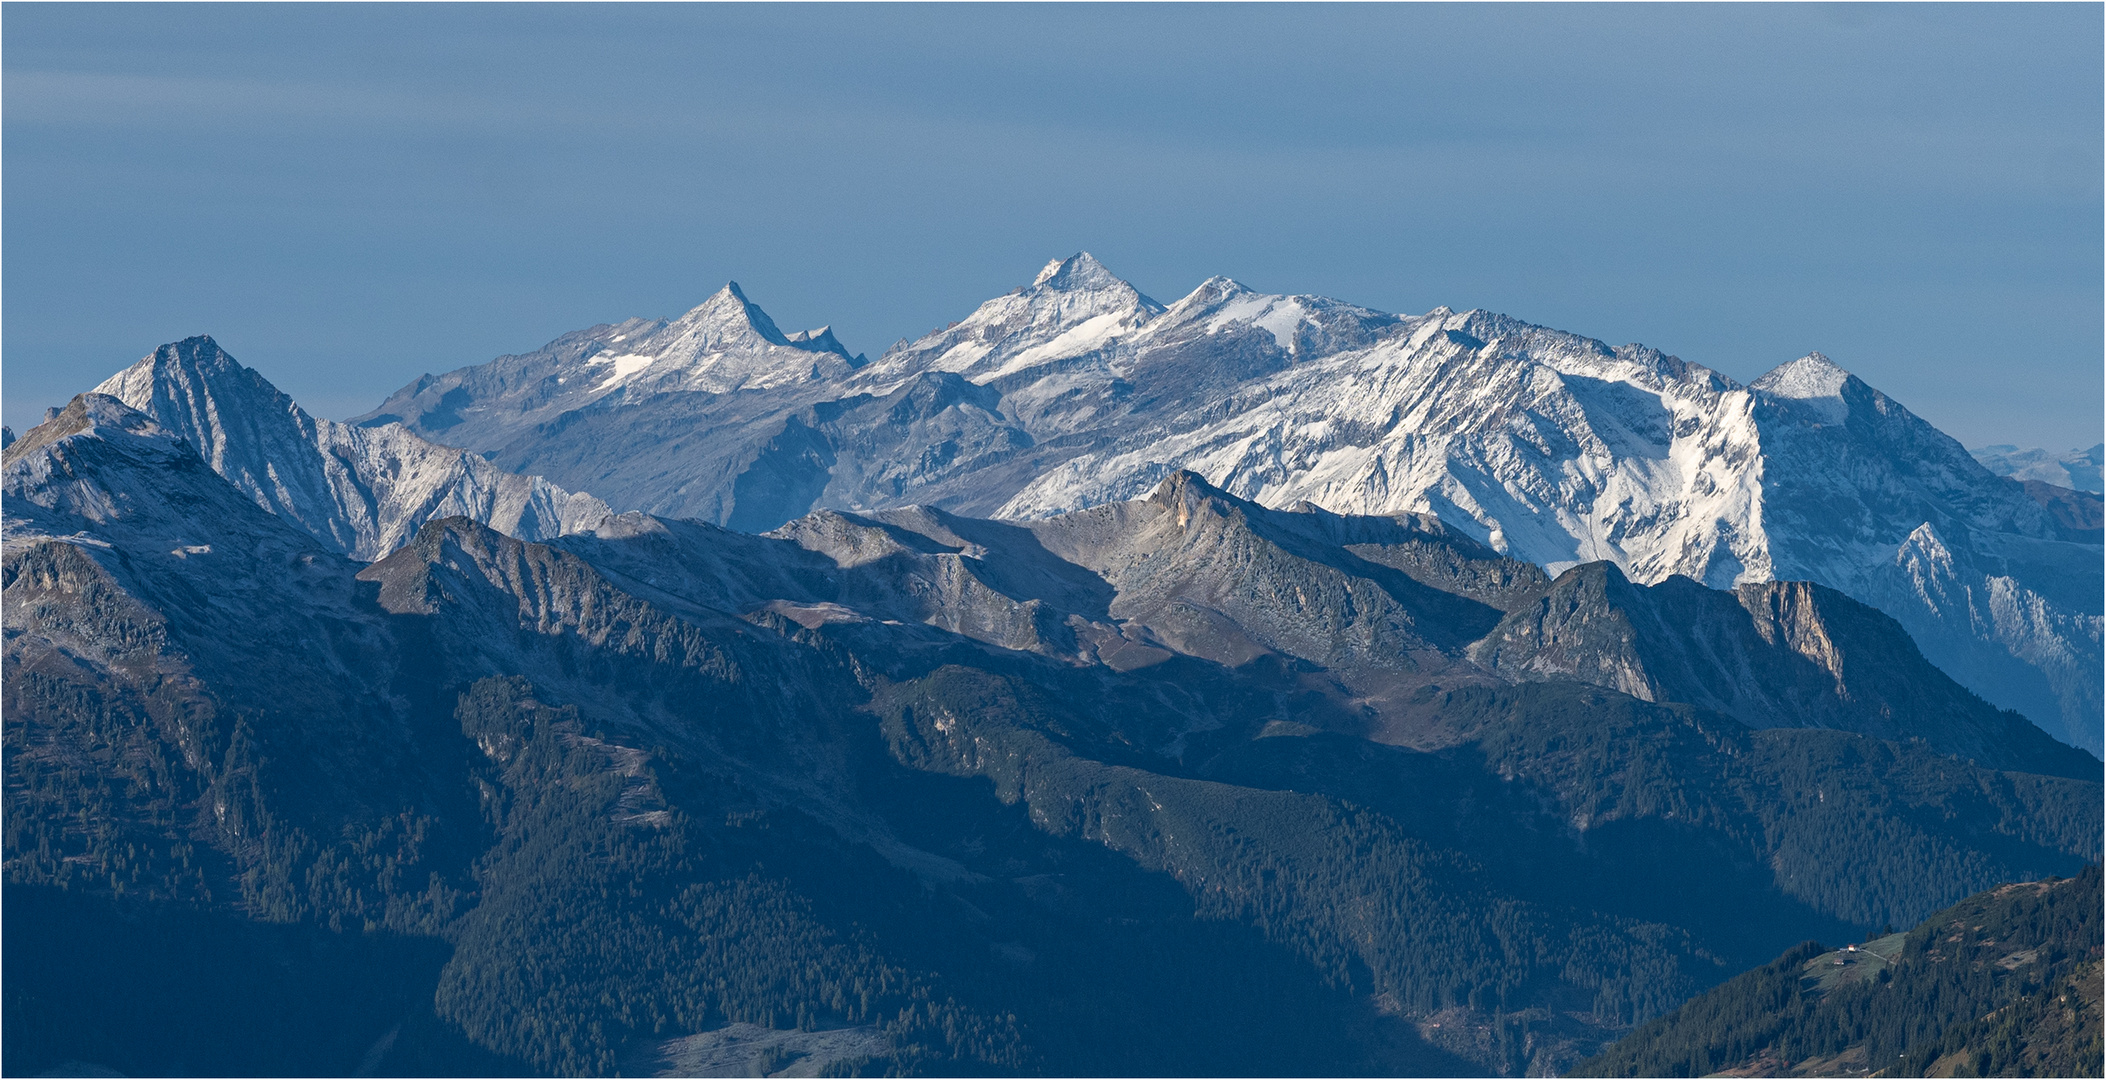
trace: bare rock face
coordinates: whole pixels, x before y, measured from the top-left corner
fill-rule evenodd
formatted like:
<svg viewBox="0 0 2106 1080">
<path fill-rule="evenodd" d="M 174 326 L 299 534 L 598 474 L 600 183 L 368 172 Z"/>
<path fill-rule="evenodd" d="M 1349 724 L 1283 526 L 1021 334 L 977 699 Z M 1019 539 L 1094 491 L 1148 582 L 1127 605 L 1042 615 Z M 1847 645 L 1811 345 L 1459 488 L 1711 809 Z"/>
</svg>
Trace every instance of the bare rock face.
<svg viewBox="0 0 2106 1080">
<path fill-rule="evenodd" d="M 1511 613 L 1469 653 L 1507 678 L 1570 679 L 1601 685 L 1649 701 L 1681 701 L 1716 709 L 1754 727 L 1832 727 L 1899 741 L 1918 740 L 2003 769 L 2080 775 L 2092 768 L 2090 756 L 2053 740 L 2012 712 L 1996 709 L 1931 665 L 1894 620 L 1831 589 L 1805 582 L 1750 582 L 1730 592 L 1711 590 L 1679 576 L 1653 586 L 1633 584 L 1610 562 L 1568 569 L 1539 600 Z"/>
<path fill-rule="evenodd" d="M 239 365 L 207 336 L 167 345 L 101 384 L 95 392 L 116 398 L 180 437 L 216 472 L 263 508 L 305 529 L 331 549 L 368 562 L 405 543 L 426 520 L 453 515 L 469 516 L 516 535 L 538 539 L 594 526 L 609 515 L 604 504 L 588 496 L 574 495 L 540 478 L 508 474 L 474 454 L 428 441 L 396 425 L 360 428 L 312 417 L 255 371 Z"/>
</svg>

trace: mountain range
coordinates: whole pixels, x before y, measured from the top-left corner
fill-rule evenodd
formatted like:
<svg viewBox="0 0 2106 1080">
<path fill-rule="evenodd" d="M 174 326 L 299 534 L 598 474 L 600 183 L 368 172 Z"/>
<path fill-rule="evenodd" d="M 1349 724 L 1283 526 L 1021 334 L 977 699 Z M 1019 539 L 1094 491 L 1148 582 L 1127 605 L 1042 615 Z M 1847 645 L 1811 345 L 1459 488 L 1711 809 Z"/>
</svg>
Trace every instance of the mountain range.
<svg viewBox="0 0 2106 1080">
<path fill-rule="evenodd" d="M 1447 419 L 1442 476 L 1537 476 L 1546 507 L 1588 483 L 1633 495 L 1637 383 L 1725 412 L 1704 475 L 1754 484 L 1705 506 L 1813 506 L 1767 470 L 1837 445 L 1857 454 L 1819 497 L 1882 491 L 1982 550 L 2037 550 L 2027 603 L 2046 618 L 2047 568 L 2088 541 L 2021 486 L 1935 456 L 1943 438 L 1870 389 L 1808 361 L 1746 389 L 1673 359 L 1507 324 L 1508 345 L 1469 336 L 1496 316 L 1395 317 L 1311 297 L 1260 297 L 1221 279 L 1164 308 L 1079 255 L 957 325 L 867 361 L 823 331 L 783 333 L 733 287 L 681 319 L 593 328 L 536 353 L 425 380 L 352 425 L 314 418 L 204 337 L 162 346 L 4 449 L 6 935 L 4 1070 L 26 1074 L 87 1064 L 136 1074 L 1044 1073 L 1551 1074 L 1800 941 L 1910 924 L 1997 883 L 2079 873 L 2101 850 L 2101 762 L 1956 679 L 1903 617 L 1834 584 L 1741 573 L 1649 573 L 1670 532 L 1713 563 L 1757 548 L 1662 510 L 1644 539 L 1607 510 L 1490 526 L 1454 501 L 1343 507 L 1306 467 L 1254 492 L 1242 467 L 1117 471 L 1117 439 L 1293 416 L 1331 394 L 1338 427 L 1297 419 L 1282 436 L 1372 463 L 1406 437 L 1346 428 L 1379 382 Z M 1846 414 L 1782 434 L 1755 421 L 1833 408 L 1799 392 L 1829 379 Z M 1618 538 L 1538 560 L 1527 546 L 1600 525 Z M 1593 437 L 1524 455 L 1521 428 Z M 1766 552 L 1811 550 L 1759 514 Z M 609 469 L 594 483 L 535 464 L 551 457 Z M 1917 458 L 1881 465 L 1864 449 L 1914 440 Z M 1823 520 L 1882 522 L 1862 497 Z"/>
<path fill-rule="evenodd" d="M 1648 586 L 1680 575 L 1716 588 L 1774 580 L 1817 581 L 1900 620 L 1931 660 L 1969 688 L 2074 745 L 2101 750 L 2101 502 L 2094 494 L 1995 476 L 1952 439 L 1817 353 L 1785 364 L 1750 384 L 1638 345 L 1619 347 L 1480 311 L 1395 316 L 1320 297 L 1265 295 L 1218 277 L 1165 307 L 1082 254 L 1050 263 L 1029 286 L 987 302 L 962 320 L 868 361 L 847 355 L 826 331 L 785 336 L 733 285 L 673 323 L 632 320 L 568 334 L 540 350 L 413 381 L 355 424 L 408 430 L 481 453 L 498 466 L 592 493 L 612 506 L 761 532 L 815 509 L 863 510 L 921 504 L 972 515 L 1028 519 L 1138 497 L 1178 468 L 1268 507 L 1310 504 L 1344 515 L 1432 514 L 1489 547 L 1554 572 L 1603 559 Z"/>
<path fill-rule="evenodd" d="M 2106 466 L 2106 444 L 2096 444 L 2088 449 L 2075 449 L 2059 454 L 2036 448 L 2024 449 L 2007 443 L 1973 448 L 1969 451 L 1987 468 L 1998 475 L 2025 481 L 2035 481 L 2055 486 L 2098 493 L 2106 489 L 2106 483 L 2102 483 L 2102 466 Z"/>
</svg>

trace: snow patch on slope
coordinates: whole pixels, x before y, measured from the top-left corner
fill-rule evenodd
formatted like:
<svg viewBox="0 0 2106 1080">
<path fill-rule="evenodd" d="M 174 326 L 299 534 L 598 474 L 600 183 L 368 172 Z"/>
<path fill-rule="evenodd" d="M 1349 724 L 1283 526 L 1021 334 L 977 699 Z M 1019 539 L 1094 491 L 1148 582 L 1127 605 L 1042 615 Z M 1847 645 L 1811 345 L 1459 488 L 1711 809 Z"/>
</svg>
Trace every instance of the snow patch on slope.
<svg viewBox="0 0 2106 1080">
<path fill-rule="evenodd" d="M 1754 389 L 1799 402 L 1821 415 L 1826 423 L 1841 423 L 1848 417 L 1848 405 L 1843 399 L 1843 389 L 1852 376 L 1825 356 L 1816 352 L 1775 368 L 1752 384 Z"/>
</svg>

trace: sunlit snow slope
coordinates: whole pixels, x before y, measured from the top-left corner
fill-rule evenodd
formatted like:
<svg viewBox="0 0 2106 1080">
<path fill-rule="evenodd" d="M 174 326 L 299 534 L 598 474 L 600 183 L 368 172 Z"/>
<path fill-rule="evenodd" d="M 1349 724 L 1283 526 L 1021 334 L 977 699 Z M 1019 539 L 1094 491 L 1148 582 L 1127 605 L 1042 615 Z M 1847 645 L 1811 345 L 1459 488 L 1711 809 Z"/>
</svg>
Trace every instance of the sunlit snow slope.
<svg viewBox="0 0 2106 1080">
<path fill-rule="evenodd" d="M 680 320 L 719 327 L 707 348 L 678 348 L 642 365 L 626 337 L 665 342 L 676 323 L 625 322 L 565 336 L 539 352 L 417 380 L 361 422 L 394 422 L 627 508 L 762 531 L 819 507 L 862 509 L 923 503 L 963 512 L 1031 518 L 1142 496 L 1175 470 L 1188 468 L 1228 491 L 1277 508 L 1306 502 L 1347 514 L 1434 513 L 1498 550 L 1557 569 L 1607 559 L 1644 584 L 1683 574 L 1715 587 L 1774 579 L 1819 581 L 1888 612 L 1909 629 L 1927 655 L 1974 691 L 2093 751 L 2101 748 L 2101 549 L 2095 496 L 1994 476 L 1953 440 L 1817 353 L 1788 363 L 1750 384 L 1639 345 L 1617 346 L 1475 310 L 1399 317 L 1319 297 L 1261 294 L 1219 277 L 1165 307 L 1083 254 L 1050 263 L 1030 285 L 987 302 L 961 321 L 861 365 L 824 334 L 786 336 L 732 288 Z"/>
</svg>

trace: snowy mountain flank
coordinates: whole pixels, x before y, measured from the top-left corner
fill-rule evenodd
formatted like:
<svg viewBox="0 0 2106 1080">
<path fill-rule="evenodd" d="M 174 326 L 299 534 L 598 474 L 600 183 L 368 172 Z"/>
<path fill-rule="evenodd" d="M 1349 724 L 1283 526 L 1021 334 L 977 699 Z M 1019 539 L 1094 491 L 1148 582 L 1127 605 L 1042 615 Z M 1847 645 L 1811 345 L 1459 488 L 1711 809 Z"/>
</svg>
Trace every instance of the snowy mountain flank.
<svg viewBox="0 0 2106 1080">
<path fill-rule="evenodd" d="M 961 321 L 864 363 L 824 330 L 786 336 L 732 285 L 673 322 L 632 320 L 568 334 L 536 352 L 418 379 L 354 425 L 394 425 L 627 508 L 761 532 L 819 508 L 862 510 L 927 503 L 957 513 L 1029 519 L 1140 497 L 1181 468 L 1259 504 L 1367 515 L 1431 513 L 1493 549 L 1558 571 L 1606 559 L 1642 585 L 1682 575 L 1716 588 L 1774 580 L 1807 580 L 1834 588 L 1897 618 L 1935 663 L 1991 702 L 2020 711 L 2067 742 L 2101 748 L 2101 537 L 2096 496 L 1994 475 L 1955 441 L 1816 352 L 1747 384 L 1638 344 L 1619 347 L 1480 310 L 1396 316 L 1320 297 L 1261 294 L 1218 276 L 1168 306 L 1148 298 L 1085 253 L 1049 263 L 1030 285 L 985 303 Z"/>
<path fill-rule="evenodd" d="M 509 475 L 473 453 L 431 442 L 397 425 L 354 426 L 312 417 L 256 372 L 237 363 L 209 337 L 195 337 L 165 346 L 96 386 L 90 395 L 106 395 L 150 417 L 159 428 L 183 440 L 217 473 L 265 510 L 296 523 L 333 551 L 367 562 L 403 546 L 427 520 L 464 515 L 522 539 L 546 539 L 593 526 L 609 516 L 607 506 L 591 496 L 568 492 L 541 478 Z"/>
</svg>

